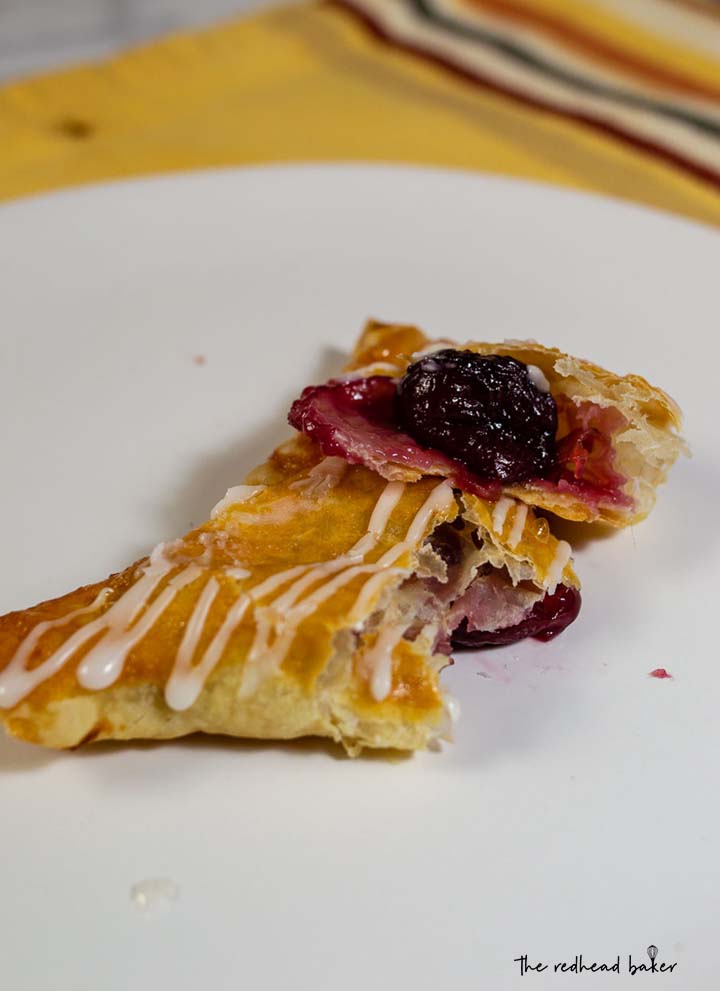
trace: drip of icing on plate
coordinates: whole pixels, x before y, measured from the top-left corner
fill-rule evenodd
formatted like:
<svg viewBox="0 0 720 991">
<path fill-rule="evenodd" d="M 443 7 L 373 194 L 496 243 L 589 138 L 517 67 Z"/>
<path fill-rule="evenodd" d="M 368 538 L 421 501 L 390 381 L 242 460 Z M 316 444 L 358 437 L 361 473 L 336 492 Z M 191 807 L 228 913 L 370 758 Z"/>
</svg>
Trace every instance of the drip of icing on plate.
<svg viewBox="0 0 720 991">
<path fill-rule="evenodd" d="M 130 888 L 130 899 L 137 910 L 145 916 L 157 916 L 165 913 L 173 902 L 178 900 L 180 893 L 179 886 L 172 880 L 168 878 L 148 878 L 138 882 Z"/>
</svg>

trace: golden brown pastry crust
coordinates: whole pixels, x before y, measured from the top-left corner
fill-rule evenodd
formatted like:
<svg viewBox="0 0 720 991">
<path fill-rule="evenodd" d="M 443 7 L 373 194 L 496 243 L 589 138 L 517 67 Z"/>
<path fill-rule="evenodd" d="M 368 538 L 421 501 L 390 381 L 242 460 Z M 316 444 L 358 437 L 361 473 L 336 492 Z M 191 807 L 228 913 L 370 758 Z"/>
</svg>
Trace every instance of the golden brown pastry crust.
<svg viewBox="0 0 720 991">
<path fill-rule="evenodd" d="M 81 588 L 63 597 L 0 618 L 0 676 L 11 668 L 15 653 L 40 622 L 50 624 L 28 657 L 27 669 L 37 670 L 75 633 L 102 616 L 159 561 L 173 565 L 146 604 L 148 611 L 172 577 L 191 577 L 128 654 L 117 680 L 98 690 L 81 686 L 77 672 L 98 640 L 98 636 L 79 647 L 60 668 L 0 714 L 10 733 L 29 741 L 62 748 L 102 739 L 165 739 L 199 731 L 265 739 L 290 739 L 308 734 L 339 740 L 351 753 L 365 747 L 415 749 L 448 732 L 448 711 L 437 675 L 448 659 L 432 655 L 432 631 L 423 631 L 413 643 L 402 639 L 392 652 L 389 689 L 384 699 L 373 695 L 371 657 L 379 635 L 400 616 L 400 598 L 393 595 L 411 573 L 433 565 L 423 560 L 422 542 L 434 527 L 462 512 L 486 536 L 487 560 L 542 590 L 559 579 L 577 585 L 570 562 L 553 576 L 561 546 L 530 510 L 515 546 L 507 543 L 520 504 L 510 503 L 500 526 L 493 526 L 493 505 L 469 496 L 460 504 L 447 484 L 428 478 L 403 486 L 384 527 L 362 562 L 369 565 L 403 542 L 428 499 L 444 485 L 444 492 L 410 544 L 378 578 L 359 616 L 355 612 L 361 590 L 374 572 L 359 572 L 297 622 L 287 652 L 268 663 L 293 606 L 274 611 L 273 602 L 317 562 L 334 562 L 367 533 L 369 519 L 388 483 L 371 471 L 323 459 L 315 444 L 298 435 L 282 446 L 247 478 L 250 485 L 265 486 L 243 502 L 228 501 L 207 523 L 104 582 Z M 250 601 L 193 704 L 181 711 L 167 704 L 165 691 L 204 590 L 213 580 L 218 588 L 196 644 L 196 659 L 203 656 L 242 596 Z M 253 588 L 287 569 L 301 569 L 271 593 L 251 601 Z M 348 564 L 310 582 L 295 601 L 300 604 L 335 575 L 355 565 Z M 264 622 L 265 646 L 253 659 L 252 647 Z M 51 625 L 91 606 L 105 588 L 105 602 L 58 625 Z"/>
<path fill-rule="evenodd" d="M 373 374 L 372 362 L 384 362 L 383 374 L 393 374 L 387 366 L 395 365 L 399 377 L 418 351 L 440 344 L 486 354 L 506 355 L 542 369 L 554 396 L 565 396 L 577 403 L 588 402 L 618 410 L 628 423 L 614 438 L 615 469 L 628 480 L 622 491 L 632 499 L 631 507 L 604 503 L 594 505 L 575 496 L 536 485 L 524 484 L 505 487 L 505 494 L 568 519 L 624 526 L 638 522 L 648 515 L 654 504 L 656 487 L 664 481 L 671 466 L 686 446 L 678 432 L 683 424 L 680 408 L 667 394 L 638 375 L 619 376 L 592 363 L 531 341 L 509 340 L 500 343 L 468 342 L 460 344 L 444 339 L 431 339 L 414 326 L 387 324 L 372 320 L 367 323 L 356 344 L 348 370 L 361 369 L 363 374 Z M 414 478 L 417 473 L 398 465 L 397 477 Z"/>
</svg>

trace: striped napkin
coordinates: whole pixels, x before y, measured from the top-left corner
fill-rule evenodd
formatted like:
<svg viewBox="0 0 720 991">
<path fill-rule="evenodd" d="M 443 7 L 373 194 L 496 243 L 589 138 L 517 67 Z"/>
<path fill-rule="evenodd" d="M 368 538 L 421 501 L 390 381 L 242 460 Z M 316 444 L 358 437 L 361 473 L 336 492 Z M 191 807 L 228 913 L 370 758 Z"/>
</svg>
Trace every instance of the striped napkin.
<svg viewBox="0 0 720 991">
<path fill-rule="evenodd" d="M 201 32 L 170 37 L 102 62 L 15 82 L 0 89 L 0 199 L 111 178 L 195 168 L 269 162 L 362 160 L 404 162 L 485 170 L 605 193 L 720 225 L 720 4 L 711 0 L 332 0 L 278 8 L 251 18 L 239 18 Z"/>
</svg>

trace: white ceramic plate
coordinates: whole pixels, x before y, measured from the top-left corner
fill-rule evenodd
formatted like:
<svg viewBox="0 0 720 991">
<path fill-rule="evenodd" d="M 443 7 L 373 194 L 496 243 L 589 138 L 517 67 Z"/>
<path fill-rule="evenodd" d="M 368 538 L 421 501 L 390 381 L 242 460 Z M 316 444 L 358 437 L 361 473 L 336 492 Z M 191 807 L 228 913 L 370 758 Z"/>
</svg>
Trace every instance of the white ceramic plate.
<svg viewBox="0 0 720 991">
<path fill-rule="evenodd" d="M 453 173 L 370 167 L 305 167 L 218 172 L 106 186 L 18 203 L 0 210 L 2 549 L 0 612 L 25 606 L 103 576 L 206 516 L 210 506 L 283 436 L 287 405 L 303 386 L 335 371 L 366 316 L 417 322 L 436 335 L 491 339 L 531 336 L 624 372 L 637 371 L 670 391 L 684 407 L 695 459 L 678 464 L 650 519 L 635 529 L 593 541 L 574 532 L 586 603 L 579 621 L 558 641 L 463 657 L 445 677 L 464 709 L 455 745 L 393 764 L 374 759 L 345 760 L 324 744 L 272 745 L 206 740 L 52 754 L 12 741 L 0 742 L 0 973 L 11 989 L 182 989 L 559 988 L 576 979 L 547 971 L 520 976 L 518 956 L 537 962 L 621 963 L 621 976 L 584 976 L 589 986 L 715 988 L 718 898 L 718 528 L 718 279 L 720 239 L 715 232 L 626 205 L 517 182 Z M 147 918 L 129 900 L 133 883 L 158 876 L 174 881 L 181 894 L 164 913 Z M 674 973 L 628 976 L 627 955 L 649 964 L 649 943 Z M 662 665 L 674 680 L 648 677 Z"/>
</svg>

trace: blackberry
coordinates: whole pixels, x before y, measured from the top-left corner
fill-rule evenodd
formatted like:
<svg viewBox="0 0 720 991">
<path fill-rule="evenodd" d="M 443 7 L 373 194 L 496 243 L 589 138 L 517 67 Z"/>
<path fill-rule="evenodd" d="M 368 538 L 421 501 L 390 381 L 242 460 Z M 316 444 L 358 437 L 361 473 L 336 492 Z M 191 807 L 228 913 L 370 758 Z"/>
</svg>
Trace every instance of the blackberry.
<svg viewBox="0 0 720 991">
<path fill-rule="evenodd" d="M 551 474 L 556 458 L 557 407 L 551 393 L 540 390 L 531 378 L 527 366 L 511 357 L 477 354 L 473 352 L 446 349 L 429 355 L 410 365 L 399 385 L 396 404 L 400 427 L 424 447 L 438 450 L 466 466 L 481 479 L 513 484 L 532 477 L 541 478 Z"/>
</svg>

